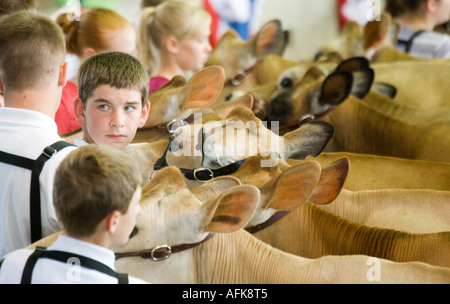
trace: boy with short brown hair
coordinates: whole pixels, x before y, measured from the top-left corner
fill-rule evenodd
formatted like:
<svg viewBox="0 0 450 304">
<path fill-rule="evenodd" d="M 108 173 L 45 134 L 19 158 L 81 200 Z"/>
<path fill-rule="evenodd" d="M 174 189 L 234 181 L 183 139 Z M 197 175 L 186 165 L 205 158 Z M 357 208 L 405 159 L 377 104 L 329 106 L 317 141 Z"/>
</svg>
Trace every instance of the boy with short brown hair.
<svg viewBox="0 0 450 304">
<path fill-rule="evenodd" d="M 66 235 L 59 235 L 57 240 L 47 249 L 38 249 L 34 251 L 25 249 L 16 251 L 6 256 L 0 271 L 0 283 L 34 283 L 38 284 L 73 283 L 128 283 L 127 276 L 115 273 L 115 253 L 108 248 L 112 245 L 126 244 L 135 225 L 135 219 L 140 209 L 141 186 L 142 180 L 134 160 L 124 152 L 107 146 L 95 145 L 87 145 L 74 151 L 63 160 L 55 175 L 54 196 L 55 209 Z M 144 281 L 129 277 L 131 283 L 145 283 Z M 73 269 L 73 263 L 80 265 L 77 269 Z"/>
<path fill-rule="evenodd" d="M 116 52 L 108 52 L 95 55 L 87 59 L 79 69 L 78 82 L 79 97 L 74 100 L 74 112 L 78 122 L 83 127 L 83 141 L 75 141 L 76 146 L 89 143 L 103 144 L 123 149 L 133 140 L 138 128 L 143 127 L 148 117 L 150 109 L 150 104 L 148 100 L 148 75 L 140 62 L 132 56 L 124 53 Z"/>
<path fill-rule="evenodd" d="M 39 239 L 60 230 L 54 209 L 52 198 L 54 175 L 61 160 L 76 147 L 68 147 L 58 134 L 54 118 L 60 102 L 62 90 L 66 82 L 65 41 L 61 29 L 50 19 L 35 13 L 23 11 L 6 16 L 0 20 L 0 91 L 4 93 L 5 107 L 0 108 L 0 211 L 0 256 L 17 249 L 22 248 Z"/>
</svg>

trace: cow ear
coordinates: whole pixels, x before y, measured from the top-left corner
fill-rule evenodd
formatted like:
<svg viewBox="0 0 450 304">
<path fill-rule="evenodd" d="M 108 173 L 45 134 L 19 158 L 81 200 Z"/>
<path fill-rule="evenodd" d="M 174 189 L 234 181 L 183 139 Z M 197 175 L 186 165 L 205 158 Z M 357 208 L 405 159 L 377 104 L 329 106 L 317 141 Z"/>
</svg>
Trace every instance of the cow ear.
<svg viewBox="0 0 450 304">
<path fill-rule="evenodd" d="M 339 64 L 335 71 L 344 71 L 351 72 L 356 71 L 362 69 L 367 69 L 370 67 L 370 63 L 368 59 L 364 57 L 354 57 L 343 61 Z"/>
<path fill-rule="evenodd" d="M 318 205 L 325 205 L 330 203 L 334 201 L 341 191 L 343 187 L 349 172 L 349 160 L 346 156 L 342 158 L 337 160 L 321 171 L 320 178 L 310 198 L 310 201 Z"/>
<path fill-rule="evenodd" d="M 372 87 L 372 90 L 384 95 L 392 99 L 393 99 L 396 97 L 397 93 L 397 88 L 394 86 L 390 84 L 385 83 L 381 83 L 377 82 L 378 83 L 374 83 Z"/>
<path fill-rule="evenodd" d="M 374 71 L 370 68 L 370 64 L 369 60 L 364 57 L 355 57 L 344 61 L 336 68 L 336 71 L 342 71 L 351 72 L 353 76 L 353 81 L 352 88 L 350 94 L 362 100 L 369 92 L 372 86 L 374 79 Z"/>
<path fill-rule="evenodd" d="M 293 159 L 304 160 L 308 155 L 315 156 L 320 154 L 334 134 L 334 127 L 326 122 L 317 120 L 306 123 L 299 128 L 283 136 L 284 144 L 283 143 L 284 150 L 280 152 L 283 159 Z"/>
<path fill-rule="evenodd" d="M 160 184 L 172 185 L 176 186 L 180 188 L 188 188 L 184 180 L 184 177 L 179 168 L 174 166 L 170 166 L 162 169 L 153 173 L 152 178 L 148 184 L 143 188 L 142 193 L 144 193 Z"/>
<path fill-rule="evenodd" d="M 352 86 L 350 93 L 350 95 L 354 96 L 360 99 L 363 99 L 370 91 L 372 87 L 375 76 L 374 70 L 370 68 L 368 69 L 363 69 L 356 71 L 352 73 L 353 77 L 353 81 Z"/>
<path fill-rule="evenodd" d="M 195 73 L 190 79 L 181 93 L 183 98 L 182 111 L 193 108 L 202 108 L 211 105 L 217 98 L 223 88 L 225 76 L 225 72 L 223 68 L 219 66 L 210 66 L 212 67 L 207 67 Z"/>
<path fill-rule="evenodd" d="M 320 164 L 315 161 L 310 161 L 297 166 L 293 167 L 282 173 L 282 174 L 266 183 L 261 189 L 261 201 L 260 206 L 265 209 L 270 208 L 278 210 L 291 210 L 307 202 L 320 178 L 321 170 Z"/>
<path fill-rule="evenodd" d="M 363 35 L 363 49 L 366 51 L 370 49 L 375 49 L 381 47 L 386 40 L 389 36 L 391 23 L 392 23 L 392 17 L 386 13 L 381 13 L 380 20 L 376 20 L 370 21 L 364 26 Z"/>
<path fill-rule="evenodd" d="M 352 89 L 353 81 L 353 77 L 352 73 L 344 71 L 339 71 L 331 74 L 326 78 L 322 85 L 319 100 L 319 105 L 331 105 L 335 106 L 338 105 L 347 99 Z"/>
<path fill-rule="evenodd" d="M 242 185 L 239 179 L 235 177 L 231 176 L 225 176 L 221 177 L 215 178 L 214 179 L 190 191 L 202 202 L 206 202 L 214 198 L 218 197 L 221 193 L 230 188 Z"/>
<path fill-rule="evenodd" d="M 232 233 L 246 226 L 253 216 L 260 199 L 260 192 L 255 186 L 245 185 L 229 189 L 221 194 L 218 198 L 211 200 L 201 207 L 206 211 L 203 223 L 203 232 L 226 233 Z"/>
<path fill-rule="evenodd" d="M 263 25 L 259 31 L 254 37 L 250 39 L 249 43 L 253 45 L 255 57 L 259 58 L 263 57 L 268 54 L 273 53 L 279 53 L 279 50 L 284 48 L 285 44 L 285 37 L 282 30 L 281 22 L 278 20 L 272 20 Z"/>
<path fill-rule="evenodd" d="M 250 109 L 246 107 L 239 106 L 235 108 L 227 115 L 226 120 L 230 120 L 243 121 L 241 122 L 246 123 L 249 121 L 253 121 L 257 123 L 261 122 L 260 121 L 255 115 L 253 111 Z"/>
<path fill-rule="evenodd" d="M 251 110 L 253 107 L 253 96 L 249 94 L 247 94 L 242 96 L 225 103 L 221 103 L 218 105 L 210 108 L 222 119 L 225 119 L 229 114 L 232 110 L 238 107 L 243 107 L 247 108 Z"/>
</svg>

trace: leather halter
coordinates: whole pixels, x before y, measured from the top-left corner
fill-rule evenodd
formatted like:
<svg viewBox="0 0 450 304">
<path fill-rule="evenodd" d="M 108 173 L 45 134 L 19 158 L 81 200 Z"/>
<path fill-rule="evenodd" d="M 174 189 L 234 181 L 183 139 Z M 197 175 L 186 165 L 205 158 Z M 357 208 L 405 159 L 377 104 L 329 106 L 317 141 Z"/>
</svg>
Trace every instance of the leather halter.
<svg viewBox="0 0 450 304">
<path fill-rule="evenodd" d="M 292 210 L 289 210 L 285 211 L 280 211 L 276 213 L 270 218 L 265 222 L 255 226 L 247 228 L 245 228 L 246 231 L 252 234 L 254 234 L 272 225 L 280 220 L 290 213 L 292 212 Z"/>
<path fill-rule="evenodd" d="M 158 246 L 154 248 L 140 251 L 124 253 L 115 253 L 116 260 L 123 258 L 132 257 L 140 257 L 144 259 L 149 259 L 153 261 L 160 261 L 168 259 L 172 254 L 192 249 L 199 246 L 207 241 L 212 238 L 215 234 L 210 233 L 205 239 L 199 242 L 192 244 L 184 244 L 173 246 L 166 245 Z"/>
<path fill-rule="evenodd" d="M 203 167 L 195 169 L 179 169 L 184 175 L 187 179 L 200 182 L 205 182 L 210 180 L 216 177 L 228 175 L 235 173 L 244 164 L 247 159 L 244 159 L 218 169 L 212 169 Z M 164 153 L 160 159 L 158 159 L 149 175 L 149 179 L 151 179 L 153 172 L 164 168 L 169 166 L 166 159 L 168 151 L 170 151 L 170 148 L 174 139 L 174 136 L 171 136 L 168 144 Z M 202 127 L 202 141 L 201 145 L 202 153 L 202 157 L 204 157 L 203 147 L 203 143 L 205 136 Z M 203 158 L 202 161 L 203 164 Z"/>
<path fill-rule="evenodd" d="M 248 68 L 237 73 L 224 84 L 226 85 L 237 86 L 241 84 L 246 76 L 258 66 L 260 62 L 260 60 L 257 60 L 253 65 Z"/>
<path fill-rule="evenodd" d="M 310 113 L 301 116 L 299 120 L 291 124 L 282 126 L 281 125 L 280 129 L 286 129 L 290 128 L 294 129 L 298 128 L 307 123 L 311 121 L 320 119 L 328 114 L 335 109 L 336 106 L 329 106 L 329 108 L 323 112 L 318 114 L 314 114 Z"/>
</svg>

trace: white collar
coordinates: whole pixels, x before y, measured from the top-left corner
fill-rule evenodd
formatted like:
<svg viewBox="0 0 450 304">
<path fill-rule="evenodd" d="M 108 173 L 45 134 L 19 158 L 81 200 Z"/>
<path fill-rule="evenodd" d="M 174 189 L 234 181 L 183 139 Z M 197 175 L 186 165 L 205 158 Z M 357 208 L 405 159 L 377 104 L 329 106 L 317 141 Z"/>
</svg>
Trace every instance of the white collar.
<svg viewBox="0 0 450 304">
<path fill-rule="evenodd" d="M 69 252 L 87 257 L 98 261 L 106 265 L 115 271 L 115 255 L 113 251 L 107 248 L 97 245 L 85 242 L 65 235 L 60 235 L 56 241 L 47 249 L 52 250 L 64 251 Z"/>
<path fill-rule="evenodd" d="M 13 108 L 6 107 L 2 107 L 0 110 L 0 121 L 3 124 L 21 125 L 27 127 L 40 128 L 51 129 L 51 132 L 57 133 L 57 126 L 55 121 L 46 115 L 40 112 L 32 110 Z"/>
</svg>

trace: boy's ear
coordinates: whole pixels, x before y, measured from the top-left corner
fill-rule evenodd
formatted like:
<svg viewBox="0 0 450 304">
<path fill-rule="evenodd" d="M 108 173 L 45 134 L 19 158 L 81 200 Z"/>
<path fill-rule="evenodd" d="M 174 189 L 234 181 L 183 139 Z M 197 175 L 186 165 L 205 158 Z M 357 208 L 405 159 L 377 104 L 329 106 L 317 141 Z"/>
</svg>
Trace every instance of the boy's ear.
<svg viewBox="0 0 450 304">
<path fill-rule="evenodd" d="M 116 210 L 114 211 L 106 217 L 105 221 L 106 227 L 105 227 L 107 231 L 111 233 L 115 233 L 118 227 L 119 222 L 121 213 L 118 211 Z"/>
<path fill-rule="evenodd" d="M 85 109 L 83 102 L 79 97 L 75 98 L 75 99 L 73 103 L 73 108 L 76 120 L 80 125 L 81 126 L 85 126 L 86 124 L 86 119 L 84 111 Z"/>
<path fill-rule="evenodd" d="M 138 128 L 140 128 L 144 127 L 147 121 L 151 108 L 151 103 L 149 102 L 147 102 L 142 109 L 141 115 L 139 123 Z"/>
<path fill-rule="evenodd" d="M 60 87 L 64 87 L 65 86 L 67 82 L 67 78 L 68 62 L 65 62 L 64 64 L 60 66 L 58 82 L 58 86 Z"/>
<path fill-rule="evenodd" d="M 86 59 L 96 54 L 96 51 L 94 49 L 90 48 L 86 48 L 85 50 L 84 48 L 83 55 L 85 59 L 86 57 Z"/>
</svg>

